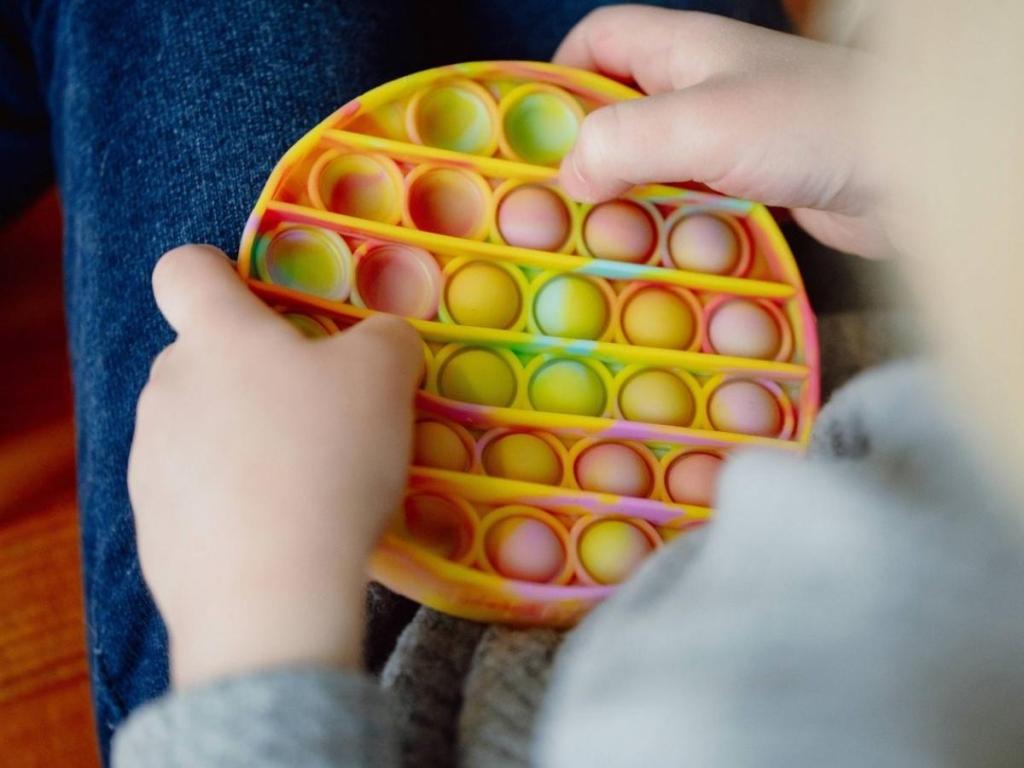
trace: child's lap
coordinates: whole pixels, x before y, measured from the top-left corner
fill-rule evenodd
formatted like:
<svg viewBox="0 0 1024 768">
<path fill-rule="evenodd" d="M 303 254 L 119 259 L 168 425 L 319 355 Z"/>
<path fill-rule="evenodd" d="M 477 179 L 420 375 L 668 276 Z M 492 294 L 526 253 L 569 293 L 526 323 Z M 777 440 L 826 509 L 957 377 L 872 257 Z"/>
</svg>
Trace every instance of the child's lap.
<svg viewBox="0 0 1024 768">
<path fill-rule="evenodd" d="M 600 3 L 577 0 L 519 0 L 513 3 L 433 3 L 252 0 L 178 3 L 86 0 L 46 5 L 36 18 L 32 38 L 52 119 L 52 142 L 65 211 L 65 282 L 79 434 L 79 469 L 87 614 L 98 723 L 105 749 L 111 732 L 130 709 L 163 691 L 167 680 L 166 637 L 139 573 L 125 478 L 136 400 L 153 357 L 172 337 L 151 300 L 150 269 L 163 251 L 187 241 L 211 242 L 233 253 L 245 217 L 272 165 L 290 144 L 331 110 L 374 85 L 407 72 L 452 61 L 493 58 L 547 59 L 575 20 Z M 780 25 L 782 16 L 774 0 L 684 0 L 666 5 L 719 11 L 764 24 Z"/>
</svg>

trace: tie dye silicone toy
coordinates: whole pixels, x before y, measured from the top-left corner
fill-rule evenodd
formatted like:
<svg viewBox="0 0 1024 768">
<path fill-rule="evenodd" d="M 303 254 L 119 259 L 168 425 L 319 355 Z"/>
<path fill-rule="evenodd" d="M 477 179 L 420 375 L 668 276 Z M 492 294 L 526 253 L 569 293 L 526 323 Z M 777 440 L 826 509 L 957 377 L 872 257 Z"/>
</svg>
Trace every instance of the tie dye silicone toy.
<svg viewBox="0 0 1024 768">
<path fill-rule="evenodd" d="M 245 228 L 238 262 L 253 289 L 310 335 L 329 333 L 379 311 L 406 316 L 425 341 L 426 373 L 418 396 L 414 459 L 404 505 L 373 557 L 372 575 L 387 586 L 436 609 L 478 620 L 570 625 L 663 543 L 709 517 L 715 474 L 730 451 L 747 445 L 797 451 L 807 439 L 818 403 L 818 354 L 814 320 L 790 251 L 764 206 L 666 185 L 637 188 L 624 198 L 592 206 L 572 202 L 557 185 L 557 165 L 574 143 L 583 116 L 601 105 L 639 95 L 623 85 L 590 73 L 534 63 L 484 62 L 425 71 L 383 85 L 344 106 L 299 141 L 277 164 Z"/>
</svg>

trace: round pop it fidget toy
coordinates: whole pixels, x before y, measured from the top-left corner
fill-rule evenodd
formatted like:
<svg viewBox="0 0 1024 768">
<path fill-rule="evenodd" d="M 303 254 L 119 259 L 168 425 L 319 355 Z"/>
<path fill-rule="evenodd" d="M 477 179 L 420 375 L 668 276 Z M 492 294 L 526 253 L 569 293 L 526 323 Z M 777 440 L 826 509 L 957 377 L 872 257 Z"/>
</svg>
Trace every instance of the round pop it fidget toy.
<svg viewBox="0 0 1024 768">
<path fill-rule="evenodd" d="M 818 404 L 818 352 L 814 319 L 789 249 L 768 211 L 760 205 L 683 187 L 639 186 L 623 198 L 590 206 L 572 201 L 557 185 L 557 165 L 574 143 L 583 116 L 606 103 L 638 97 L 636 91 L 594 74 L 537 63 L 483 62 L 424 71 L 383 85 L 342 107 L 298 142 L 276 166 L 245 228 L 238 265 L 254 291 L 281 311 L 307 336 L 331 334 L 378 311 L 406 316 L 425 342 L 426 371 L 418 397 L 413 460 L 405 501 L 372 561 L 373 576 L 394 590 L 440 610 L 478 620 L 554 625 L 570 625 L 664 543 L 710 517 L 717 473 L 731 451 L 748 445 L 798 452 L 807 440 Z"/>
</svg>

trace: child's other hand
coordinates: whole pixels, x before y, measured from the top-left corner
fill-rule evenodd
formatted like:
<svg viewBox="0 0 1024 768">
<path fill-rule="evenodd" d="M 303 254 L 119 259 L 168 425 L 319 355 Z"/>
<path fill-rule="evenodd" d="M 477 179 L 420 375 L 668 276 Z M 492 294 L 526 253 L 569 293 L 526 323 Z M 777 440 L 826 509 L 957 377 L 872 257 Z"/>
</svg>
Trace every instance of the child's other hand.
<svg viewBox="0 0 1024 768">
<path fill-rule="evenodd" d="M 398 319 L 375 318 L 330 339 L 308 340 L 248 291 L 223 253 L 206 246 L 183 246 L 164 255 L 153 274 L 157 304 L 179 337 L 157 357 L 139 403 L 128 477 L 143 572 L 169 629 L 173 682 L 182 687 L 233 674 L 288 664 L 359 665 L 366 561 L 384 523 L 399 503 L 410 453 L 413 393 L 423 360 L 421 346 L 410 327 Z"/>
<path fill-rule="evenodd" d="M 591 203 L 616 196 L 637 183 L 696 181 L 729 195 L 794 209 L 795 218 L 814 236 L 835 248 L 873 256 L 889 250 L 885 236 L 873 217 L 876 184 L 860 157 L 860 115 L 857 90 L 868 61 L 863 54 L 711 15 L 639 6 L 612 6 L 593 11 L 570 32 L 554 57 L 555 63 L 599 71 L 617 79 L 636 82 L 649 97 L 610 105 L 591 113 L 584 122 L 574 150 L 563 162 L 560 180 L 571 196 Z"/>
</svg>

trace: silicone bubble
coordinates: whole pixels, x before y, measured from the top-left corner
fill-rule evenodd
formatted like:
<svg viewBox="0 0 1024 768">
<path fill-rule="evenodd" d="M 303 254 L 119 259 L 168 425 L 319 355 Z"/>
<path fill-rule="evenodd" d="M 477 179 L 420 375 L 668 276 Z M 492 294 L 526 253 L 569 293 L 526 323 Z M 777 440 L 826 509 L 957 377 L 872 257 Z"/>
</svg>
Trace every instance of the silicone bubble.
<svg viewBox="0 0 1024 768">
<path fill-rule="evenodd" d="M 420 166 L 407 178 L 407 210 L 410 223 L 418 229 L 440 234 L 471 239 L 481 239 L 486 233 L 490 191 L 484 179 L 475 173 L 461 169 Z"/>
<path fill-rule="evenodd" d="M 635 448 L 627 444 L 614 442 L 595 443 L 581 452 L 576 460 L 574 468 L 577 483 L 584 490 L 617 494 L 636 497 L 647 497 L 653 489 L 654 477 L 647 459 Z"/>
<path fill-rule="evenodd" d="M 669 497 L 677 503 L 710 507 L 713 502 L 718 475 L 724 462 L 723 458 L 713 454 L 696 451 L 685 453 L 671 463 L 666 470 L 665 484 Z"/>
<path fill-rule="evenodd" d="M 309 179 L 309 195 L 314 205 L 332 212 L 389 223 L 397 223 L 401 216 L 403 195 L 401 174 L 396 164 L 387 156 L 372 154 L 344 153 L 334 150 L 326 152 L 314 166 Z"/>
<path fill-rule="evenodd" d="M 356 269 L 356 289 L 359 300 L 368 308 L 403 316 L 424 319 L 432 318 L 437 312 L 440 294 L 441 275 L 435 259 L 425 250 L 411 246 L 386 243 L 366 248 L 360 252 Z"/>
<path fill-rule="evenodd" d="M 688 426 L 693 422 L 696 408 L 693 394 L 688 386 L 680 377 L 669 371 L 657 369 L 648 369 L 634 374 L 624 382 L 619 393 L 619 408 L 627 420 L 678 426 Z"/>
<path fill-rule="evenodd" d="M 779 401 L 769 389 L 759 382 L 746 380 L 734 380 L 723 383 L 712 392 L 708 404 L 708 416 L 713 428 L 723 431 L 762 436 L 776 436 L 783 427 L 783 414 Z"/>
<path fill-rule="evenodd" d="M 297 313 L 287 313 L 283 316 L 305 337 L 311 339 L 322 338 L 337 330 L 336 326 L 327 326 L 319 320 L 308 315 Z"/>
<path fill-rule="evenodd" d="M 466 444 L 466 439 L 456 426 L 432 419 L 422 419 L 416 423 L 414 434 L 413 464 L 423 466 L 462 472 L 469 470 L 472 462 L 471 447 Z"/>
<path fill-rule="evenodd" d="M 546 335 L 580 339 L 597 339 L 603 335 L 609 324 L 610 310 L 607 295 L 594 279 L 575 275 L 560 275 L 543 283 L 537 291 L 533 304 L 534 321 L 539 330 Z"/>
<path fill-rule="evenodd" d="M 525 432 L 511 432 L 497 437 L 489 442 L 484 449 L 482 455 L 484 470 L 491 476 L 549 485 L 558 485 L 561 481 L 563 470 L 561 458 L 552 445 L 546 440 L 538 435 Z"/>
<path fill-rule="evenodd" d="M 577 540 L 577 556 L 581 566 L 592 580 L 600 584 L 619 584 L 649 556 L 655 547 L 648 535 L 636 525 L 620 519 L 594 521 L 582 529 Z"/>
<path fill-rule="evenodd" d="M 682 217 L 672 226 L 668 236 L 668 253 L 672 262 L 680 269 L 715 274 L 730 274 L 738 267 L 741 257 L 741 235 L 728 219 L 721 216 L 701 213 Z"/>
<path fill-rule="evenodd" d="M 514 246 L 541 250 L 558 251 L 564 247 L 571 236 L 572 218 L 567 202 L 557 193 L 550 188 L 539 184 L 526 184 L 514 187 L 503 196 L 497 206 L 497 230 L 504 242 Z"/>
<path fill-rule="evenodd" d="M 510 269 L 484 261 L 471 261 L 458 268 L 448 276 L 445 291 L 445 302 L 447 310 L 453 321 L 459 324 L 480 327 L 506 329 L 514 326 L 522 313 L 522 298 L 519 286 Z"/>
<path fill-rule="evenodd" d="M 605 409 L 607 395 L 605 385 L 600 376 L 592 367 L 581 361 L 571 359 L 551 360 L 539 367 L 530 379 L 528 389 L 530 402 L 536 410 L 548 412 L 592 416 L 599 416 Z"/>
<path fill-rule="evenodd" d="M 583 115 L 582 110 L 573 97 L 559 88 L 539 85 L 525 85 L 508 93 L 501 102 L 500 109 L 503 133 L 501 145 L 504 152 L 514 158 L 538 165 L 555 165 L 570 151 L 575 142 Z"/>
<path fill-rule="evenodd" d="M 351 251 L 343 239 L 335 233 L 315 227 L 293 226 L 278 230 L 268 241 L 264 239 L 255 249 L 254 260 L 257 272 L 262 280 L 315 296 L 335 300 L 344 300 L 348 295 L 350 287 Z"/>
<path fill-rule="evenodd" d="M 421 494 L 407 497 L 404 506 L 404 527 L 408 534 L 421 546 L 432 553 L 451 560 L 459 560 L 465 557 L 471 550 L 474 534 L 474 527 L 471 510 L 453 499 L 438 495 Z"/>
<path fill-rule="evenodd" d="M 441 369 L 438 380 L 438 390 L 443 396 L 466 403 L 497 406 L 510 406 L 518 393 L 516 375 L 509 362 L 496 352 L 485 348 L 469 347 L 458 351 L 449 357 Z"/>
<path fill-rule="evenodd" d="M 661 286 L 648 286 L 636 292 L 624 302 L 620 320 L 623 335 L 628 342 L 635 345 L 671 349 L 690 349 L 697 338 L 697 328 L 696 299 L 684 290 Z"/>
<path fill-rule="evenodd" d="M 708 322 L 708 340 L 713 351 L 719 354 L 762 359 L 774 359 L 778 354 L 783 341 L 782 331 L 776 318 L 767 308 L 758 302 L 742 299 L 732 299 L 723 303 L 711 312 Z"/>
<path fill-rule="evenodd" d="M 474 154 L 488 155 L 493 153 L 497 144 L 497 109 L 489 93 L 473 81 L 462 79 L 420 91 L 409 104 L 407 115 L 407 130 L 413 141 L 443 149 Z"/>
<path fill-rule="evenodd" d="M 556 521 L 539 510 L 524 506 L 508 506 L 490 513 L 495 516 L 494 522 L 487 524 L 484 533 L 484 551 L 489 563 L 497 573 L 511 579 L 535 582 L 548 582 L 554 580 L 565 570 L 567 562 L 566 537 L 558 532 Z"/>
<path fill-rule="evenodd" d="M 637 202 L 628 200 L 613 200 L 596 206 L 587 213 L 583 225 L 583 241 L 590 254 L 595 258 L 638 263 L 647 262 L 654 253 L 657 245 L 657 225 L 651 213 Z"/>
</svg>

